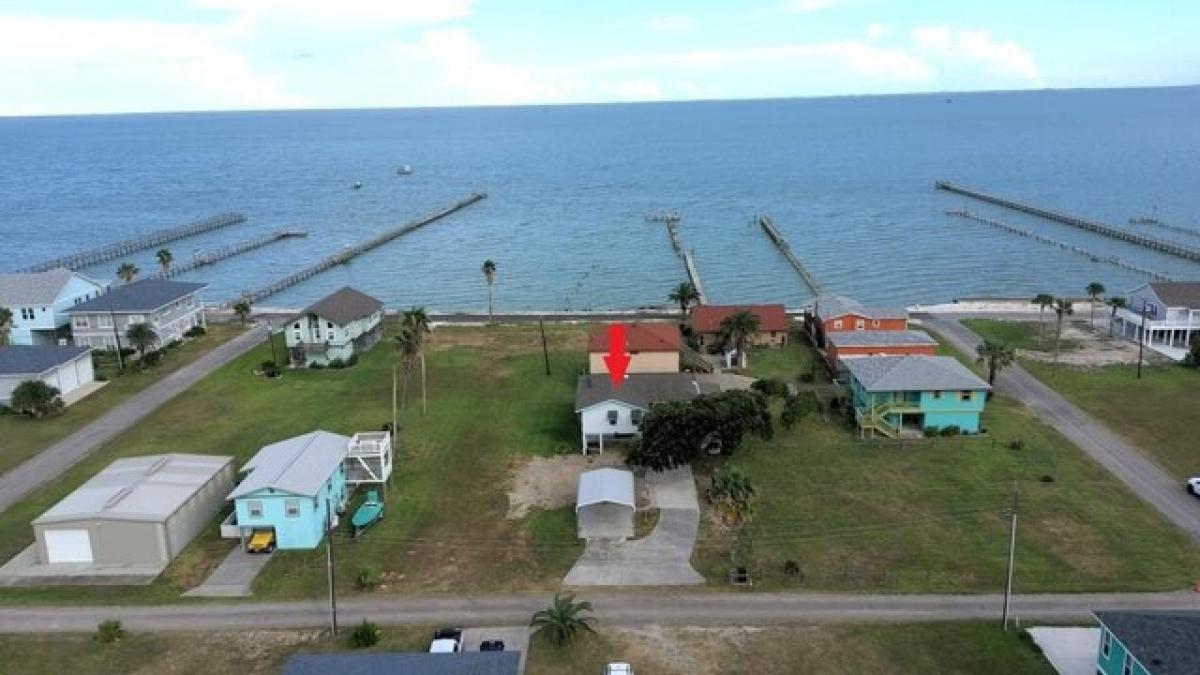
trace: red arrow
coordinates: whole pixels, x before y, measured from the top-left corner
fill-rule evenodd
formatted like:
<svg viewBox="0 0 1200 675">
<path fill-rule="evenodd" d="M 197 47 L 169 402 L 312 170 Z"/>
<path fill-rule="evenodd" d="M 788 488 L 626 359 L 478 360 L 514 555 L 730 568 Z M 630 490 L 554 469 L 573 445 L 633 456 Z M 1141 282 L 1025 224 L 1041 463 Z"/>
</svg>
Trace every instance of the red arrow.
<svg viewBox="0 0 1200 675">
<path fill-rule="evenodd" d="M 612 387 L 615 391 L 622 386 L 625 374 L 631 359 L 630 355 L 626 352 L 626 326 L 622 324 L 611 324 L 608 329 L 608 340 L 609 352 L 603 358 L 609 372 L 612 383 Z"/>
</svg>

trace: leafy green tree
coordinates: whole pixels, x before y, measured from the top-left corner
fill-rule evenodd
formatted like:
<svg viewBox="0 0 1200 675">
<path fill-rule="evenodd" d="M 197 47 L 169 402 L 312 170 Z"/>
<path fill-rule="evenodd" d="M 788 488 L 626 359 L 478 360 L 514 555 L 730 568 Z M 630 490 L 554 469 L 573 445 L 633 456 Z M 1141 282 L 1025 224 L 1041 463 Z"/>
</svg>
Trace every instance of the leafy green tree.
<svg viewBox="0 0 1200 675">
<path fill-rule="evenodd" d="M 780 422 L 785 429 L 791 429 L 801 422 L 806 417 L 817 409 L 817 402 L 812 393 L 800 395 L 790 395 L 785 399 L 783 409 L 780 415 Z"/>
<path fill-rule="evenodd" d="M 107 619 L 98 624 L 96 633 L 93 639 L 102 644 L 114 644 L 120 641 L 126 634 L 120 621 L 116 619 Z"/>
<path fill-rule="evenodd" d="M 488 309 L 489 323 L 494 323 L 493 302 L 493 287 L 495 276 L 497 269 L 496 263 L 490 259 L 486 259 L 482 265 L 482 271 L 485 277 L 488 290 Z"/>
<path fill-rule="evenodd" d="M 1099 300 L 1100 296 L 1106 292 L 1105 286 L 1098 282 L 1091 282 L 1086 286 L 1085 290 L 1091 301 L 1089 308 L 1089 321 L 1094 329 L 1094 314 L 1095 306 Z"/>
<path fill-rule="evenodd" d="M 1111 308 L 1108 335 L 1112 338 L 1115 320 L 1115 316 L 1118 310 L 1126 307 L 1127 303 L 1126 298 L 1119 296 L 1113 296 L 1106 299 L 1106 304 Z"/>
<path fill-rule="evenodd" d="M 754 381 L 751 385 L 751 388 L 769 397 L 775 397 L 785 399 L 789 396 L 789 391 L 788 384 L 780 378 L 762 378 Z"/>
<path fill-rule="evenodd" d="M 369 648 L 375 646 L 379 641 L 381 637 L 381 632 L 378 625 L 365 619 L 351 632 L 349 642 L 351 647 L 356 648 Z"/>
<path fill-rule="evenodd" d="M 1044 349 L 1044 335 L 1045 323 L 1044 318 L 1046 309 L 1053 305 L 1055 299 L 1052 295 L 1045 293 L 1037 293 L 1031 301 L 1031 303 L 1039 306 L 1039 347 Z"/>
<path fill-rule="evenodd" d="M 1016 353 L 1015 349 L 1004 343 L 990 341 L 985 339 L 982 344 L 977 345 L 976 350 L 977 355 L 976 364 L 986 366 L 988 371 L 988 385 L 994 385 L 996 375 L 1002 370 L 1012 365 L 1016 359 Z"/>
<path fill-rule="evenodd" d="M 147 351 L 158 341 L 159 337 L 157 333 L 149 323 L 144 322 L 132 324 L 128 326 L 125 332 L 125 336 L 131 346 L 132 346 L 139 352 L 139 359 L 144 361 Z"/>
<path fill-rule="evenodd" d="M 1073 304 L 1071 301 L 1064 298 L 1055 299 L 1053 308 L 1056 316 L 1056 327 L 1054 357 L 1054 365 L 1058 362 L 1060 351 L 1061 336 L 1064 323 L 1066 317 L 1074 314 Z"/>
<path fill-rule="evenodd" d="M 747 368 L 747 359 L 745 351 L 747 339 L 758 331 L 760 324 L 758 317 L 749 311 L 738 311 L 722 320 L 719 333 L 722 340 L 726 345 L 732 345 L 737 351 L 739 362 L 739 368 Z"/>
<path fill-rule="evenodd" d="M 756 391 L 732 390 L 698 398 L 691 401 L 672 401 L 655 404 L 644 417 L 640 425 L 641 435 L 630 450 L 628 461 L 633 464 L 661 471 L 688 464 L 697 458 L 708 444 L 717 443 L 725 454 L 732 454 L 739 446 L 747 433 L 766 439 L 772 438 L 774 430 L 766 397 Z"/>
<path fill-rule="evenodd" d="M 587 601 L 577 601 L 574 593 L 563 594 L 555 593 L 551 606 L 533 614 L 530 624 L 534 635 L 545 635 L 554 645 L 561 646 L 568 644 L 584 633 L 595 633 L 593 626 L 595 618 L 587 615 L 593 614 L 592 604 Z"/>
<path fill-rule="evenodd" d="M 140 272 L 140 270 L 135 264 L 128 262 L 124 262 L 118 268 L 116 274 L 125 283 L 131 283 L 137 276 Z"/>
<path fill-rule="evenodd" d="M 699 302 L 700 298 L 694 286 L 691 282 L 685 281 L 680 283 L 672 290 L 668 296 L 668 300 L 678 304 L 682 315 L 686 315 L 690 306 Z"/>
<path fill-rule="evenodd" d="M 156 253 L 156 258 L 162 270 L 162 275 L 167 276 L 170 272 L 171 266 L 174 260 L 172 252 L 166 248 L 161 248 Z"/>
<path fill-rule="evenodd" d="M 6 307 L 0 307 L 0 346 L 7 345 L 9 342 L 13 321 L 12 319 L 13 315 L 11 310 Z"/>
<path fill-rule="evenodd" d="M 1184 364 L 1193 368 L 1200 368 L 1200 339 L 1195 339 L 1191 346 L 1189 351 L 1184 360 Z"/>
<path fill-rule="evenodd" d="M 422 414 L 427 414 L 427 374 L 425 350 L 426 337 L 431 331 L 429 318 L 424 307 L 413 307 L 404 312 L 401 319 L 401 327 L 409 331 L 411 339 L 415 341 L 416 351 L 419 360 L 421 372 L 422 398 Z"/>
<path fill-rule="evenodd" d="M 13 410 L 38 419 L 54 415 L 62 411 L 64 404 L 58 389 L 40 380 L 28 380 L 20 383 L 12 390 L 9 405 Z"/>
<path fill-rule="evenodd" d="M 252 306 L 249 299 L 243 297 L 233 304 L 232 309 L 236 316 L 237 315 L 242 325 L 245 325 L 252 311 Z"/>
</svg>

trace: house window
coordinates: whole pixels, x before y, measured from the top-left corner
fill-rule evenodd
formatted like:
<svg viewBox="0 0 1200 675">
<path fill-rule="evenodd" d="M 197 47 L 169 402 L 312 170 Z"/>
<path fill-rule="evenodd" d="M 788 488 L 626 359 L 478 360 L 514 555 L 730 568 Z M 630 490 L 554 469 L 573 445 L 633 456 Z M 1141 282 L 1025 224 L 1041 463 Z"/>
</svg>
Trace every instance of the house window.
<svg viewBox="0 0 1200 675">
<path fill-rule="evenodd" d="M 327 322 L 327 329 L 332 330 L 334 327 L 332 323 L 333 322 Z"/>
<path fill-rule="evenodd" d="M 299 324 L 298 322 L 294 324 L 294 329 L 298 331 L 300 328 L 300 322 Z"/>
<path fill-rule="evenodd" d="M 961 401 L 971 401 L 973 397 L 973 391 L 962 391 L 960 395 Z"/>
<path fill-rule="evenodd" d="M 91 343 L 90 338 L 86 337 L 80 337 L 75 340 L 77 346 L 85 346 L 90 347 Z"/>
<path fill-rule="evenodd" d="M 300 511 L 300 501 L 297 499 L 287 499 L 285 502 L 285 513 L 286 517 L 293 518 L 299 517 Z"/>
<path fill-rule="evenodd" d="M 24 320 L 32 320 L 34 317 L 34 312 L 33 308 L 20 308 L 21 318 Z"/>
<path fill-rule="evenodd" d="M 248 514 L 250 518 L 259 518 L 263 517 L 263 504 L 261 500 L 249 500 L 247 506 Z"/>
<path fill-rule="evenodd" d="M 872 322 L 872 326 L 874 327 L 878 327 L 880 325 L 880 321 L 878 319 L 874 319 Z"/>
<path fill-rule="evenodd" d="M 97 318 L 98 327 L 105 328 L 111 328 L 113 325 L 112 317 L 109 315 L 99 315 Z"/>
<path fill-rule="evenodd" d="M 643 411 L 639 410 L 632 410 L 631 413 L 631 422 L 634 426 L 638 426 L 641 423 Z"/>
<path fill-rule="evenodd" d="M 932 398 L 935 400 L 940 400 L 941 398 L 942 392 L 940 391 L 933 391 L 932 394 Z"/>
<path fill-rule="evenodd" d="M 607 413 L 607 418 L 610 425 L 616 425 L 618 421 L 619 411 L 617 410 L 609 410 Z"/>
<path fill-rule="evenodd" d="M 839 330 L 843 328 L 843 321 L 840 319 L 834 321 L 834 328 L 835 330 Z"/>
<path fill-rule="evenodd" d="M 861 330 L 865 328 L 865 319 L 856 319 L 855 326 L 856 330 Z"/>
<path fill-rule="evenodd" d="M 1122 671 L 1122 675 L 1132 675 L 1133 671 L 1133 658 L 1132 653 L 1126 652 L 1123 663 Z"/>
<path fill-rule="evenodd" d="M 83 328 L 85 329 L 89 327 L 89 322 L 87 316 L 74 316 L 72 322 L 73 328 Z"/>
<path fill-rule="evenodd" d="M 1111 649 L 1111 635 L 1107 630 L 1102 631 L 1101 644 L 1101 653 L 1105 658 L 1109 657 Z"/>
<path fill-rule="evenodd" d="M 141 314 L 130 314 L 127 319 L 127 325 L 130 324 L 145 323 L 145 316 Z"/>
</svg>

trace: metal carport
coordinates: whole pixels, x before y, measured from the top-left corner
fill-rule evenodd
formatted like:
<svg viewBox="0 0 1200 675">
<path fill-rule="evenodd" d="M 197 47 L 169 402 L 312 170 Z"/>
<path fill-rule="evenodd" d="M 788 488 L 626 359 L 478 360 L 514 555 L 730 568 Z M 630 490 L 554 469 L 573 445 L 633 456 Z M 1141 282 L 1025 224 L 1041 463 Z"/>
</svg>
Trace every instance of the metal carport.
<svg viewBox="0 0 1200 675">
<path fill-rule="evenodd" d="M 578 537 L 585 539 L 630 539 L 634 533 L 634 513 L 636 507 L 633 474 L 628 470 L 613 468 L 602 468 L 582 473 L 579 478 L 576 508 Z"/>
</svg>

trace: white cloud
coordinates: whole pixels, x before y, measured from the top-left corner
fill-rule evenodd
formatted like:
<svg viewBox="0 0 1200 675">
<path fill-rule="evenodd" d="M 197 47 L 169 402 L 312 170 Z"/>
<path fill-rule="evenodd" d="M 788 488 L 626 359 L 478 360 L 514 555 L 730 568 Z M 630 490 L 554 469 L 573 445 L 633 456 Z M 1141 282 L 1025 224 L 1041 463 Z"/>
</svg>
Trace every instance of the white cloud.
<svg viewBox="0 0 1200 675">
<path fill-rule="evenodd" d="M 248 108 L 285 108 L 305 105 L 305 101 L 288 93 L 277 79 L 258 72 L 244 55 L 225 42 L 221 28 L 147 21 L 79 20 L 33 17 L 0 16 L 0 62 L 22 66 L 0 69 L 0 91 L 6 91 L 5 114 L 58 113 Z"/>
<path fill-rule="evenodd" d="M 1040 70 L 1032 55 L 1020 45 L 1011 40 L 997 41 L 988 30 L 955 29 L 946 25 L 938 25 L 913 28 L 912 36 L 919 50 L 946 60 L 959 61 L 983 66 L 1002 76 L 1041 82 Z"/>
<path fill-rule="evenodd" d="M 265 20 L 273 22 L 284 21 L 296 21 L 321 26 L 384 29 L 409 26 L 427 26 L 470 16 L 476 0 L 341 0 L 334 2 L 327 0 L 194 0 L 193 5 L 199 8 L 226 11 L 239 15 L 242 21 L 258 24 Z"/>
<path fill-rule="evenodd" d="M 654 17 L 643 22 L 643 27 L 649 30 L 662 33 L 685 33 L 694 30 L 698 25 L 697 20 L 691 17 L 679 15 L 673 15 L 671 16 L 664 16 Z"/>
<path fill-rule="evenodd" d="M 823 11 L 834 7 L 840 3 L 840 0 L 789 0 L 782 5 L 784 10 L 790 12 L 808 14 Z"/>
<path fill-rule="evenodd" d="M 599 90 L 618 100 L 635 101 L 649 101 L 660 100 L 664 98 L 663 90 L 658 81 L 651 79 L 635 79 L 631 80 L 603 81 L 599 83 Z"/>
<path fill-rule="evenodd" d="M 890 28 L 885 24 L 877 22 L 872 22 L 867 27 L 866 32 L 868 40 L 877 40 L 890 32 Z"/>
</svg>

